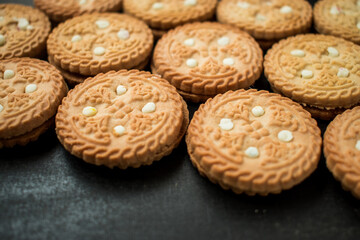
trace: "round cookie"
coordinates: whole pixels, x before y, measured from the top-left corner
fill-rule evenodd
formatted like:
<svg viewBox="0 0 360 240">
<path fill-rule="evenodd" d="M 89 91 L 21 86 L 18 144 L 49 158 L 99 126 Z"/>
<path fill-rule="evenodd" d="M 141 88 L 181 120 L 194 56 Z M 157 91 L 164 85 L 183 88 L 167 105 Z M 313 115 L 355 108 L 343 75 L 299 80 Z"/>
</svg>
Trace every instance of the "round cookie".
<svg viewBox="0 0 360 240">
<path fill-rule="evenodd" d="M 360 44 L 360 0 L 321 0 L 316 3 L 314 7 L 314 19 L 315 29 L 319 32 L 323 34 L 327 34 L 332 35 L 346 39 L 351 41 L 357 44 Z"/>
<path fill-rule="evenodd" d="M 147 0 L 143 0 L 140 5 L 138 0 L 124 0 L 124 12 L 143 20 L 153 29 L 156 37 L 160 36 L 165 31 L 183 24 L 192 22 L 209 20 L 213 17 L 217 3 L 217 0 Z"/>
<path fill-rule="evenodd" d="M 55 114 L 62 99 L 66 94 L 68 89 L 60 73 L 51 65 L 44 61 L 28 58 L 14 58 L 6 60 L 0 60 L 0 89 L 3 89 L 0 93 L 0 147 L 11 147 L 18 144 L 23 146 L 30 141 L 36 140 L 51 124 L 51 119 Z"/>
<path fill-rule="evenodd" d="M 46 15 L 42 12 L 29 6 L 14 4 L 0 4 L 0 59 L 7 59 L 17 57 L 37 57 L 41 55 L 45 49 L 46 45 L 46 40 L 49 34 L 51 27 L 50 23 Z"/>
<path fill-rule="evenodd" d="M 350 191 L 356 198 L 360 199 L 360 107 L 356 107 L 351 110 L 347 110 L 342 114 L 337 116 L 329 125 L 324 135 L 324 154 L 326 158 L 326 163 L 328 168 L 339 182 L 340 181 L 344 189 Z"/>
<path fill-rule="evenodd" d="M 112 70 L 129 69 L 140 66 L 148 59 L 151 53 L 153 45 L 153 36 L 151 31 L 144 22 L 123 14 L 111 13 L 95 13 L 91 14 L 87 14 L 70 19 L 63 23 L 53 30 L 49 37 L 47 44 L 49 58 L 53 64 L 65 71 L 72 73 L 83 75 L 84 78 Z"/>
<path fill-rule="evenodd" d="M 251 85 L 260 77 L 262 70 L 262 51 L 257 43 L 249 34 L 229 25 L 211 22 L 193 23 L 178 27 L 170 31 L 159 40 L 155 48 L 152 61 L 152 72 L 158 74 L 167 80 L 176 87 L 180 94 L 186 99 L 196 102 L 204 101 L 209 98 L 214 96 L 219 93 L 223 93 L 229 90 L 234 90 L 242 88 L 247 88 Z"/>
<path fill-rule="evenodd" d="M 57 22 L 61 22 L 73 17 L 87 13 L 100 12 L 115 12 L 120 10 L 122 6 L 122 0 L 34 0 L 35 7 L 41 10 L 47 14 L 52 21 Z"/>
<path fill-rule="evenodd" d="M 225 189 L 230 189 L 237 194 L 244 193 L 251 195 L 264 195 L 279 193 L 283 190 L 288 189 L 301 182 L 311 174 L 316 168 L 320 157 L 322 140 L 320 131 L 315 120 L 298 104 L 277 94 L 252 89 L 246 90 L 230 91 L 224 94 L 220 94 L 201 105 L 199 109 L 195 112 L 188 129 L 186 137 L 186 141 L 190 158 L 193 164 L 199 171 L 201 175 L 205 176 Z"/>
<path fill-rule="evenodd" d="M 298 102 L 311 112 L 314 117 L 326 120 L 330 120 L 346 109 L 359 105 L 360 101 L 360 46 L 345 40 L 331 36 L 311 34 L 300 35 L 283 40 L 273 46 L 266 54 L 264 64 L 265 74 L 273 90 Z"/>
<path fill-rule="evenodd" d="M 123 169 L 130 167 L 138 167 L 142 165 L 147 165 L 169 154 L 178 145 L 186 131 L 189 120 L 189 116 L 186 104 L 176 90 L 167 81 L 149 73 L 136 70 L 122 70 L 118 72 L 113 71 L 90 78 L 75 87 L 64 99 L 56 116 L 56 130 L 59 140 L 70 153 L 89 163 L 106 166 L 111 168 L 116 167 Z"/>
<path fill-rule="evenodd" d="M 312 7 L 307 1 L 303 0 L 240 0 L 221 0 L 217 9 L 217 18 L 219 22 L 230 24 L 250 33 L 255 39 L 260 41 L 265 48 L 268 48 L 271 43 L 283 38 L 301 33 L 305 33 L 309 31 L 312 21 Z"/>
</svg>

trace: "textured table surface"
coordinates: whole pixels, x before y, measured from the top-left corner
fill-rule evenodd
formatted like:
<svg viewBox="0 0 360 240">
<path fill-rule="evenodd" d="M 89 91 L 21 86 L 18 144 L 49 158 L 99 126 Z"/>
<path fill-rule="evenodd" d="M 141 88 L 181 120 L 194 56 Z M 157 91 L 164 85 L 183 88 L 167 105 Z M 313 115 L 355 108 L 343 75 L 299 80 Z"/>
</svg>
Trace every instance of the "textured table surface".
<svg viewBox="0 0 360 240">
<path fill-rule="evenodd" d="M 49 131 L 36 142 L 24 147 L 19 147 L 12 149 L 0 150 L 0 239 L 191 239 L 345 239 L 360 239 L 360 203 L 347 192 L 344 192 L 340 185 L 326 168 L 323 155 L 318 168 L 306 181 L 292 189 L 277 195 L 265 197 L 249 197 L 245 195 L 236 195 L 229 191 L 225 191 L 199 175 L 195 168 L 191 165 L 184 141 L 173 153 L 150 166 L 127 170 L 111 169 L 89 165 L 66 152 L 57 139 L 54 131 Z M 266 81 L 263 77 L 256 83 L 255 88 L 268 89 Z M 32 5 L 32 0 L 1 1 L 0 2 L 14 2 Z M 189 103 L 191 114 L 197 109 L 198 105 Z M 324 130 L 328 123 L 319 121 L 319 126 Z"/>
</svg>

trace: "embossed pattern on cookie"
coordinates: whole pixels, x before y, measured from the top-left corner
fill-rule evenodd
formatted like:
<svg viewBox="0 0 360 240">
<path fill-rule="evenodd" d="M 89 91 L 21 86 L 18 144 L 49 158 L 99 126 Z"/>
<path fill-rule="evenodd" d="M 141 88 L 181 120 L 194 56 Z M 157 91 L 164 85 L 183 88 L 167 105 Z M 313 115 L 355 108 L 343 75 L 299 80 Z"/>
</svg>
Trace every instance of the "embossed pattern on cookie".
<svg viewBox="0 0 360 240">
<path fill-rule="evenodd" d="M 15 4 L 0 4 L 0 59 L 7 59 L 17 57 L 36 57 L 42 54 L 42 52 L 45 48 L 46 44 L 46 40 L 50 31 L 50 23 L 46 15 L 40 11 L 31 7 Z"/>
<path fill-rule="evenodd" d="M 311 118 L 309 113 L 298 104 L 277 94 L 265 91 L 247 90 L 239 90 L 234 92 L 230 91 L 222 95 L 218 95 L 201 106 L 192 119 L 187 132 L 186 141 L 191 161 L 201 174 L 209 178 L 212 182 L 217 183 L 224 189 L 230 189 L 236 193 L 267 195 L 271 193 L 279 193 L 283 190 L 288 189 L 301 182 L 306 178 L 316 169 L 321 153 L 321 138 L 320 131 L 315 120 Z"/>
<path fill-rule="evenodd" d="M 61 22 L 73 17 L 87 13 L 100 12 L 113 12 L 120 10 L 122 5 L 122 0 L 34 0 L 34 5 L 39 9 L 46 13 L 52 21 L 57 22 Z"/>
<path fill-rule="evenodd" d="M 315 29 L 320 33 L 332 35 L 346 39 L 354 42 L 360 45 L 360 1 L 356 0 L 321 0 L 316 3 L 314 7 L 314 19 Z"/>
<path fill-rule="evenodd" d="M 344 189 L 350 191 L 356 198 L 360 199 L 360 107 L 356 107 L 346 111 L 342 114 L 337 116 L 329 125 L 324 135 L 324 151 L 327 166 L 337 180 L 340 181 Z"/>
<path fill-rule="evenodd" d="M 360 46 L 353 43 L 336 37 L 322 35 L 308 34 L 289 38 L 281 41 L 270 49 L 265 57 L 264 65 L 265 69 L 265 75 L 274 90 L 304 105 L 317 108 L 321 110 L 332 110 L 336 108 L 347 108 L 359 104 L 360 100 Z"/>
<path fill-rule="evenodd" d="M 255 80 L 259 78 L 262 71 L 262 52 L 260 48 L 253 38 L 247 33 L 227 25 L 216 23 L 204 22 L 206 23 L 194 23 L 181 26 L 171 31 L 159 40 L 154 51 L 152 66 L 153 73 L 157 73 L 166 79 L 179 90 L 187 94 L 202 95 L 206 99 L 217 94 L 236 89 L 249 87 Z"/>
<path fill-rule="evenodd" d="M 230 24 L 248 32 L 256 39 L 267 39 L 265 40 L 279 39 L 300 33 L 308 32 L 311 26 L 312 20 L 312 7 L 307 1 L 303 0 L 240 0 L 221 0 L 217 9 L 217 18 L 219 22 Z"/>
<path fill-rule="evenodd" d="M 59 105 L 62 99 L 67 93 L 67 87 L 59 72 L 52 66 L 48 63 L 40 60 L 27 58 L 14 58 L 6 60 L 0 60 L 0 89 L 3 89 L 0 93 L 0 139 L 8 139 L 25 134 L 38 127 L 54 116 Z"/>
<path fill-rule="evenodd" d="M 137 0 L 124 0 L 124 10 L 125 12 L 145 21 L 151 28 L 166 30 L 187 23 L 197 21 L 202 21 L 210 19 L 214 14 L 217 0 L 145 0 L 142 1 L 140 5 Z"/>
<path fill-rule="evenodd" d="M 142 165 L 147 165 L 169 154 L 179 143 L 186 130 L 189 121 L 187 107 L 175 89 L 167 81 L 147 72 L 140 72 L 136 70 L 127 71 L 123 70 L 117 72 L 112 71 L 105 74 L 100 74 L 93 78 L 89 78 L 83 83 L 76 86 L 63 101 L 56 116 L 56 130 L 59 140 L 70 153 L 90 163 L 98 165 L 104 165 L 111 168 L 116 167 L 124 169 L 128 167 L 138 167 Z"/>
<path fill-rule="evenodd" d="M 150 54 L 153 46 L 153 37 L 151 31 L 144 22 L 123 14 L 111 13 L 92 13 L 73 18 L 61 24 L 51 33 L 47 42 L 48 53 L 56 65 L 67 71 L 87 76 L 92 76 L 102 72 L 106 72 L 111 70 L 128 69 L 138 65 L 144 61 Z"/>
</svg>

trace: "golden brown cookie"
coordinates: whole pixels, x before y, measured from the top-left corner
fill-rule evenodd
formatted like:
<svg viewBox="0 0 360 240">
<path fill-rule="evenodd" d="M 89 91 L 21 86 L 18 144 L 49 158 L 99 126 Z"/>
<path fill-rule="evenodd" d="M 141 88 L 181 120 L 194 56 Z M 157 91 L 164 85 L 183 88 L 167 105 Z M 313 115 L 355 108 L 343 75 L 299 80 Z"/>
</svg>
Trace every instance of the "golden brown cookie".
<svg viewBox="0 0 360 240">
<path fill-rule="evenodd" d="M 240 0 L 221 0 L 217 9 L 217 18 L 219 22 L 230 24 L 235 26 L 251 34 L 256 39 L 263 42 L 270 43 L 289 36 L 308 32 L 311 26 L 312 20 L 312 7 L 307 1 L 303 0 Z"/>
<path fill-rule="evenodd" d="M 331 36 L 311 34 L 300 35 L 283 40 L 273 46 L 266 54 L 264 63 L 265 75 L 270 83 L 273 90 L 298 102 L 309 109 L 313 116 L 322 119 L 331 119 L 340 111 L 356 106 L 360 103 L 360 46 L 345 40 Z"/>
<path fill-rule="evenodd" d="M 73 17 L 81 15 L 86 13 L 101 12 L 115 12 L 120 10 L 122 6 L 122 0 L 34 0 L 35 7 L 41 10 L 47 14 L 52 21 L 57 22 L 61 22 Z"/>
<path fill-rule="evenodd" d="M 40 11 L 31 7 L 17 4 L 0 4 L 0 59 L 7 59 L 17 57 L 37 57 L 42 54 L 46 46 L 46 40 L 49 34 L 51 26 L 49 21 L 46 15 Z"/>
<path fill-rule="evenodd" d="M 153 73 L 159 74 L 177 88 L 184 97 L 191 100 L 188 96 L 196 95 L 194 100 L 203 101 L 219 93 L 223 93 L 229 90 L 234 90 L 242 88 L 247 88 L 252 84 L 260 77 L 262 70 L 262 51 L 259 46 L 249 34 L 229 25 L 211 22 L 197 23 L 187 24 L 170 31 L 159 40 L 155 48 L 152 61 L 152 69 Z"/>
<path fill-rule="evenodd" d="M 356 0 L 320 0 L 315 4 L 314 9 L 314 17 L 315 29 L 319 32 L 323 34 L 327 34 L 332 35 L 346 39 L 356 43 L 360 45 L 360 1 Z"/>
<path fill-rule="evenodd" d="M 350 191 L 356 198 L 360 199 L 360 107 L 356 107 L 351 110 L 347 110 L 342 114 L 337 116 L 329 125 L 324 135 L 324 151 L 327 166 L 337 180 L 340 181 L 344 189 Z"/>
<path fill-rule="evenodd" d="M 203 21 L 211 19 L 213 17 L 217 3 L 217 0 L 143 0 L 140 5 L 138 0 L 124 0 L 124 12 L 132 15 L 146 22 L 150 27 L 156 31 L 167 30 L 186 23 L 197 21 Z"/>
<path fill-rule="evenodd" d="M 70 19 L 59 25 L 50 35 L 47 44 L 49 57 L 54 64 L 65 71 L 85 76 L 93 76 L 99 73 L 106 72 L 111 70 L 130 69 L 139 66 L 147 60 L 151 54 L 153 43 L 153 36 L 151 31 L 144 22 L 123 14 L 111 13 L 95 13 L 91 14 L 87 14 Z"/>
<path fill-rule="evenodd" d="M 6 60 L 0 60 L 0 89 L 3 89 L 0 93 L 0 145 L 11 146 L 18 143 L 23 145 L 29 141 L 36 140 L 39 135 L 47 129 L 49 125 L 47 121 L 54 116 L 61 101 L 67 92 L 67 87 L 62 77 L 58 71 L 48 63 L 40 60 L 27 58 L 15 58 Z"/>
<path fill-rule="evenodd" d="M 195 112 L 188 129 L 186 137 L 186 141 L 190 158 L 193 164 L 199 171 L 201 175 L 205 176 L 225 189 L 230 189 L 236 193 L 245 193 L 249 195 L 267 195 L 271 193 L 279 193 L 283 190 L 289 189 L 303 181 L 316 169 L 321 153 L 321 134 L 316 122 L 300 105 L 278 94 L 253 90 L 246 90 L 230 91 L 210 99 Z"/>
<path fill-rule="evenodd" d="M 123 169 L 130 167 L 138 167 L 142 165 L 147 165 L 169 154 L 179 143 L 185 133 L 189 120 L 189 116 L 186 104 L 174 88 L 167 81 L 147 72 L 121 70 L 117 72 L 113 71 L 90 78 L 75 87 L 63 101 L 56 116 L 56 130 L 59 140 L 70 153 L 89 163 L 106 166 L 111 168 L 116 167 Z"/>
</svg>

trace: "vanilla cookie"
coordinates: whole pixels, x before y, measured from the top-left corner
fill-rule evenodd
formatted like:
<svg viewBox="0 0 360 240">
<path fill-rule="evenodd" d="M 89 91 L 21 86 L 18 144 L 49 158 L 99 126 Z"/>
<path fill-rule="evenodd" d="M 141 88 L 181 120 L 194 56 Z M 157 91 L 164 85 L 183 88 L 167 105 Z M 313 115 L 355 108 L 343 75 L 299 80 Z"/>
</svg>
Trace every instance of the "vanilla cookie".
<svg viewBox="0 0 360 240">
<path fill-rule="evenodd" d="M 139 0 L 124 0 L 124 12 L 143 20 L 152 28 L 156 37 L 157 38 L 161 37 L 164 32 L 177 26 L 192 22 L 209 20 L 213 17 L 217 3 L 217 0 L 143 0 L 140 5 Z"/>
<path fill-rule="evenodd" d="M 359 105 L 360 101 L 360 46 L 345 40 L 331 36 L 311 34 L 300 35 L 283 40 L 273 46 L 266 54 L 264 63 L 265 75 L 270 83 L 273 90 L 300 103 L 317 118 L 329 120 L 346 109 Z"/>
<path fill-rule="evenodd" d="M 269 48 L 271 44 L 281 39 L 289 36 L 308 32 L 311 26 L 312 20 L 312 7 L 307 1 L 303 0 L 238 0 L 221 0 L 217 9 L 217 18 L 219 22 L 230 24 L 250 33 L 255 39 L 259 41 L 264 48 Z"/>
<path fill-rule="evenodd" d="M 94 76 L 99 73 L 107 72 L 111 70 L 130 69 L 144 66 L 149 58 L 153 47 L 153 36 L 151 31 L 144 22 L 127 15 L 114 13 L 94 13 L 92 14 L 87 14 L 70 19 L 63 23 L 53 30 L 49 37 L 47 44 L 49 59 L 53 64 L 69 74 L 64 74 L 65 79 L 69 75 L 73 78 L 81 79 L 81 74 L 85 80 L 85 77 Z"/>
<path fill-rule="evenodd" d="M 246 90 L 230 91 L 210 99 L 195 112 L 188 129 L 186 139 L 190 159 L 201 175 L 205 176 L 225 189 L 230 189 L 236 193 L 245 193 L 249 195 L 265 195 L 279 193 L 283 190 L 289 189 L 303 181 L 316 169 L 321 153 L 321 133 L 315 120 L 298 104 L 278 94 L 254 90 Z"/>
<path fill-rule="evenodd" d="M 260 77 L 262 70 L 262 51 L 257 43 L 249 34 L 229 25 L 211 22 L 193 23 L 178 27 L 170 31 L 159 40 L 155 48 L 151 65 L 153 73 L 158 74 L 167 80 L 176 87 L 180 94 L 186 99 L 195 102 L 201 102 L 219 93 L 223 93 L 229 90 L 234 90 L 242 88 L 247 88 L 251 85 Z"/>
<path fill-rule="evenodd" d="M 14 4 L 0 4 L 0 59 L 7 59 L 17 57 L 39 57 L 44 52 L 46 45 L 46 40 L 49 34 L 51 27 L 50 23 L 46 15 L 42 12 L 29 6 Z"/>
<path fill-rule="evenodd" d="M 61 22 L 73 17 L 81 15 L 86 13 L 101 12 L 115 12 L 120 10 L 122 6 L 122 0 L 34 0 L 35 7 L 41 10 L 47 14 L 52 21 L 57 22 Z"/>
<path fill-rule="evenodd" d="M 357 44 L 360 44 L 360 0 L 321 0 L 316 3 L 314 7 L 314 19 L 315 29 L 319 32 L 323 34 L 333 35 L 339 37 L 349 40 Z"/>
<path fill-rule="evenodd" d="M 40 60 L 28 58 L 14 58 L 6 60 L 0 60 L 0 89 L 3 89 L 0 93 L 0 148 L 5 147 L 11 147 L 15 145 L 24 145 L 31 141 L 36 140 L 41 134 L 47 130 L 53 121 L 53 118 L 62 99 L 67 94 L 67 87 L 59 71 L 48 63 Z"/>
<path fill-rule="evenodd" d="M 111 168 L 116 167 L 123 169 L 130 167 L 138 167 L 142 165 L 148 165 L 171 153 L 173 149 L 177 146 L 185 133 L 189 120 L 189 116 L 186 104 L 176 90 L 167 81 L 147 72 L 121 70 L 117 72 L 113 71 L 90 78 L 75 87 L 64 99 L 56 116 L 56 130 L 59 140 L 70 153 L 89 163 L 106 166 Z"/>
<path fill-rule="evenodd" d="M 347 110 L 342 114 L 337 116 L 329 125 L 324 135 L 324 151 L 327 166 L 337 180 L 340 181 L 344 189 L 350 191 L 356 198 L 360 199 L 360 107 L 356 107 L 351 110 Z"/>
</svg>

